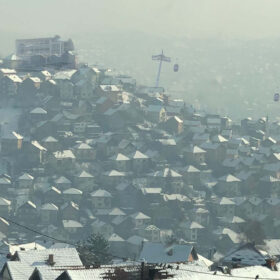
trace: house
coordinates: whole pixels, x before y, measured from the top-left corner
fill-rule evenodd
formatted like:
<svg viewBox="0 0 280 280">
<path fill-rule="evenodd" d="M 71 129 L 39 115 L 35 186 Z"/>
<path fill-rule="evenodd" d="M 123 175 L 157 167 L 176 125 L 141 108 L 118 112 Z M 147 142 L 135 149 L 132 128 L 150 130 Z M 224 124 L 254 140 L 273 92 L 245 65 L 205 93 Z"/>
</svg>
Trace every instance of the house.
<svg viewBox="0 0 280 280">
<path fill-rule="evenodd" d="M 9 231 L 10 223 L 5 219 L 1 217 L 0 218 L 0 232 L 5 235 L 7 236 Z"/>
<path fill-rule="evenodd" d="M 11 155 L 17 153 L 22 149 L 23 143 L 23 136 L 14 131 L 6 135 L 4 135 L 1 139 L 1 151 L 2 155 Z"/>
<path fill-rule="evenodd" d="M 215 192 L 218 194 L 231 197 L 232 196 L 239 196 L 241 193 L 240 184 L 241 180 L 234 176 L 230 174 L 218 178 L 218 183 L 215 187 Z"/>
<path fill-rule="evenodd" d="M 96 109 L 97 113 L 102 114 L 103 114 L 111 108 L 113 108 L 114 104 L 115 104 L 111 99 L 110 97 L 102 96 L 96 101 Z"/>
<path fill-rule="evenodd" d="M 82 171 L 76 175 L 74 181 L 76 186 L 78 186 L 80 190 L 84 191 L 85 192 L 89 192 L 89 193 L 93 191 L 94 187 L 94 185 L 95 181 L 94 176 L 87 172 L 83 170 L 84 171 Z"/>
<path fill-rule="evenodd" d="M 149 105 L 146 110 L 146 115 L 147 119 L 151 121 L 152 122 L 158 123 L 163 122 L 166 120 L 166 112 L 165 108 L 159 105 Z"/>
<path fill-rule="evenodd" d="M 27 201 L 17 208 L 16 213 L 16 215 L 17 219 L 25 224 L 37 224 L 38 212 L 36 205 L 32 202 L 31 201 Z M 32 217 L 32 219 L 29 218 Z"/>
<path fill-rule="evenodd" d="M 198 165 L 202 163 L 205 163 L 206 157 L 206 151 L 203 149 L 195 145 L 192 145 L 186 149 L 184 153 L 184 157 L 188 164 L 191 164 Z"/>
<path fill-rule="evenodd" d="M 139 258 L 140 253 L 143 247 L 143 244 L 146 242 L 148 242 L 148 240 L 144 238 L 137 235 L 132 235 L 134 236 L 130 236 L 126 241 L 127 244 L 126 244 L 128 255 L 129 257 L 130 255 L 131 259 L 135 259 Z"/>
<path fill-rule="evenodd" d="M 49 136 L 41 140 L 43 146 L 48 150 L 46 151 L 53 152 L 54 152 L 60 149 L 60 145 L 59 141 L 55 138 L 51 136 Z"/>
<path fill-rule="evenodd" d="M 235 213 L 235 211 L 236 203 L 231 199 L 226 197 L 223 197 L 213 200 L 211 207 L 212 207 L 213 214 L 218 217 L 224 217 L 222 216 L 229 217 L 233 217 Z"/>
<path fill-rule="evenodd" d="M 168 246 L 164 246 L 163 244 L 159 243 L 145 242 L 141 251 L 139 258 L 139 260 L 144 260 L 148 263 L 156 264 L 163 263 L 170 263 L 168 264 L 177 263 L 175 264 L 181 263 L 194 262 L 192 261 L 199 259 L 196 252 L 192 245 L 185 245 L 175 244 Z"/>
<path fill-rule="evenodd" d="M 2 176 L 1 178 L 0 176 L 0 191 L 1 195 L 6 196 L 8 192 L 9 188 L 13 187 L 12 186 L 12 182 L 10 178 L 6 176 Z"/>
<path fill-rule="evenodd" d="M 55 204 L 51 203 L 44 203 L 40 208 L 40 223 L 48 225 L 51 224 L 56 225 L 58 221 L 58 215 L 59 209 Z"/>
<path fill-rule="evenodd" d="M 182 190 L 183 182 L 183 178 L 181 174 L 170 168 L 167 167 L 162 170 L 158 171 L 153 172 L 155 173 L 150 174 L 151 176 L 152 183 L 162 186 L 167 193 L 180 193 Z"/>
<path fill-rule="evenodd" d="M 196 242 L 202 237 L 203 231 L 205 228 L 197 222 L 191 221 L 187 222 L 182 222 L 180 225 L 180 231 L 185 239 L 194 242 Z"/>
<path fill-rule="evenodd" d="M 47 111 L 40 107 L 37 107 L 33 109 L 28 113 L 30 114 L 30 118 L 31 122 L 38 122 L 43 121 L 47 119 L 47 113 L 48 115 Z"/>
<path fill-rule="evenodd" d="M 64 202 L 68 202 L 72 201 L 79 204 L 79 203 L 82 199 L 83 192 L 79 189 L 75 188 L 68 188 L 63 191 L 63 198 Z"/>
<path fill-rule="evenodd" d="M 176 160 L 178 152 L 178 149 L 176 141 L 174 138 L 165 138 L 163 139 L 157 139 L 156 142 L 157 147 L 160 153 L 168 160 Z"/>
<path fill-rule="evenodd" d="M 6 199 L 2 197 L 0 197 L 0 216 L 7 217 L 8 217 L 10 212 L 12 208 L 11 205 L 11 201 Z"/>
<path fill-rule="evenodd" d="M 28 264 L 34 268 L 43 266 L 46 267 L 52 267 L 75 266 L 83 266 L 78 253 L 75 248 L 58 248 L 60 249 L 55 249 L 33 250 L 21 250 L 17 251 L 13 257 L 13 262 L 18 265 L 22 263 Z"/>
<path fill-rule="evenodd" d="M 40 92 L 41 92 L 46 96 L 50 96 L 59 97 L 60 92 L 58 91 L 60 90 L 57 84 L 53 79 L 48 79 L 50 80 L 42 80 L 42 82 L 40 88 Z"/>
<path fill-rule="evenodd" d="M 48 71 L 47 70 L 43 70 L 37 73 L 36 74 L 37 77 L 40 78 L 41 81 L 47 81 L 51 79 L 52 78 L 52 74 Z"/>
<path fill-rule="evenodd" d="M 76 239 L 80 239 L 79 238 L 83 230 L 83 226 L 80 222 L 70 219 L 72 220 L 62 220 L 62 224 L 65 231 L 71 239 L 76 237 Z"/>
<path fill-rule="evenodd" d="M 166 118 L 168 119 L 164 122 L 163 126 L 165 130 L 172 134 L 180 134 L 182 133 L 184 128 L 183 125 L 183 120 L 181 119 L 177 116 L 172 116 L 174 117 Z"/>
<path fill-rule="evenodd" d="M 99 189 L 91 193 L 91 201 L 93 208 L 98 209 L 110 209 L 111 207 L 112 195 L 108 192 L 105 190 Z"/>
<path fill-rule="evenodd" d="M 108 241 L 109 245 L 109 253 L 113 255 L 121 256 L 126 257 L 127 254 L 126 249 L 126 243 L 124 239 L 115 233 L 114 233 L 109 237 Z"/>
<path fill-rule="evenodd" d="M 10 74 L 12 75 L 6 75 L 2 78 L 0 80 L 0 92 L 2 97 L 12 97 L 17 96 L 18 92 L 18 90 L 22 82 L 22 79 L 15 74 Z"/>
<path fill-rule="evenodd" d="M 75 156 L 71 150 L 65 150 L 61 151 L 58 151 L 54 152 L 52 157 L 50 158 L 50 162 L 51 166 L 55 169 L 62 170 L 68 170 L 72 169 L 74 163 L 76 159 L 76 157 Z"/>
<path fill-rule="evenodd" d="M 117 103 L 119 101 L 120 97 L 120 95 L 122 91 L 121 87 L 116 85 L 99 85 L 96 90 L 97 94 L 98 95 L 102 97 L 103 96 L 109 97 L 114 103 Z"/>
<path fill-rule="evenodd" d="M 56 83 L 59 90 L 59 94 L 61 99 L 66 101 L 73 100 L 74 98 L 74 84 L 71 80 L 72 76 L 76 73 L 77 70 L 73 69 L 72 70 L 68 70 L 62 71 L 56 73 L 53 78 Z"/>
<path fill-rule="evenodd" d="M 197 208 L 196 210 L 195 208 L 194 214 L 194 218 L 195 222 L 199 223 L 200 224 L 205 227 L 209 226 L 210 219 L 210 215 L 209 210 L 208 210 L 204 208 Z"/>
<path fill-rule="evenodd" d="M 147 226 L 148 224 L 151 220 L 151 218 L 143 213 L 141 212 L 137 212 L 131 215 L 130 216 L 134 224 L 135 228 L 140 228 L 144 226 Z"/>
<path fill-rule="evenodd" d="M 134 208 L 136 204 L 137 206 L 138 200 L 138 189 L 132 184 L 124 182 L 122 182 L 116 186 L 116 198 L 115 198 L 118 203 L 119 207 L 128 208 Z"/>
<path fill-rule="evenodd" d="M 63 220 L 69 220 L 73 219 L 77 221 L 78 219 L 79 221 L 80 214 L 80 210 L 78 204 L 75 203 L 71 201 L 72 202 L 67 202 L 60 207 L 61 216 Z"/>
<path fill-rule="evenodd" d="M 6 76 L 10 75 L 14 75 L 16 74 L 16 70 L 14 69 L 4 68 L 0 68 L 0 79 L 1 79 Z"/>
<path fill-rule="evenodd" d="M 62 196 L 61 191 L 57 188 L 53 186 L 52 186 L 48 188 L 46 188 L 43 192 L 43 198 L 42 200 L 46 203 L 54 203 L 58 205 L 62 202 Z"/>
<path fill-rule="evenodd" d="M 130 158 L 121 153 L 119 153 L 114 156 L 110 158 L 115 169 L 122 171 L 128 171 L 130 167 Z"/>
<path fill-rule="evenodd" d="M 46 162 L 47 158 L 47 149 L 41 145 L 38 141 L 30 141 L 32 142 L 28 142 L 25 146 L 25 150 L 29 155 L 27 158 L 26 162 L 27 162 L 31 165 L 36 165 L 43 164 Z"/>
<path fill-rule="evenodd" d="M 101 235 L 105 237 L 103 238 L 108 238 L 113 235 L 114 230 L 112 226 L 108 223 L 106 223 L 97 219 L 91 224 L 92 231 L 93 233 L 98 234 L 103 234 Z"/>
<path fill-rule="evenodd" d="M 182 174 L 185 182 L 190 185 L 195 185 L 199 184 L 200 180 L 200 170 L 197 168 L 191 165 L 187 165 L 183 170 Z"/>
<path fill-rule="evenodd" d="M 95 151 L 91 146 L 86 143 L 80 143 L 74 148 L 74 152 L 76 156 L 77 160 L 84 161 L 93 161 L 95 159 L 96 155 Z"/>
<path fill-rule="evenodd" d="M 71 187 L 72 183 L 70 180 L 63 176 L 62 176 L 58 177 L 58 178 L 54 180 L 55 186 L 57 186 L 58 189 L 63 190 L 67 189 Z"/>
<path fill-rule="evenodd" d="M 143 172 L 147 170 L 149 170 L 151 162 L 149 157 L 141 152 L 137 150 L 130 156 L 132 163 L 132 167 L 135 172 L 139 173 Z"/>
<path fill-rule="evenodd" d="M 23 173 L 22 175 L 17 178 L 18 188 L 26 188 L 31 189 L 33 187 L 34 177 L 27 173 Z"/>
<path fill-rule="evenodd" d="M 220 264 L 230 266 L 228 267 L 232 267 L 255 266 L 261 266 L 266 264 L 267 262 L 266 263 L 267 256 L 266 256 L 261 252 L 257 249 L 255 245 L 251 243 L 247 243 L 247 244 L 242 245 L 236 249 L 234 249 L 227 253 L 219 262 Z"/>
<path fill-rule="evenodd" d="M 30 107 L 35 105 L 37 101 L 36 95 L 39 91 L 41 83 L 41 80 L 37 77 L 33 77 L 29 76 L 23 80 L 18 89 L 18 104 L 22 107 Z"/>
<path fill-rule="evenodd" d="M 161 240 L 160 233 L 160 229 L 154 225 L 151 225 L 147 226 L 144 230 L 144 234 L 145 238 L 151 242 L 156 243 L 156 242 L 160 242 Z"/>
</svg>

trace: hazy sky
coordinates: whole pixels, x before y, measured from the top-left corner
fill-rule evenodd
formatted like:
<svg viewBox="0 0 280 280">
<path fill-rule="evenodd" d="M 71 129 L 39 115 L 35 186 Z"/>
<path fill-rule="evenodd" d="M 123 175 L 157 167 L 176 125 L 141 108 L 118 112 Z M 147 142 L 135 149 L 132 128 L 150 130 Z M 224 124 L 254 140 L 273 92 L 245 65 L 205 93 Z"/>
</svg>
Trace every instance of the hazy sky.
<svg viewBox="0 0 280 280">
<path fill-rule="evenodd" d="M 78 32 L 115 31 L 135 30 L 144 32 L 157 33 L 168 36 L 172 34 L 182 36 L 200 37 L 209 36 L 218 36 L 252 38 L 278 36 L 280 23 L 280 0 L 274 0 L 0 0 L 0 33 L 15 32 L 24 36 L 33 35 L 51 35 L 55 34 L 70 35 Z"/>
</svg>

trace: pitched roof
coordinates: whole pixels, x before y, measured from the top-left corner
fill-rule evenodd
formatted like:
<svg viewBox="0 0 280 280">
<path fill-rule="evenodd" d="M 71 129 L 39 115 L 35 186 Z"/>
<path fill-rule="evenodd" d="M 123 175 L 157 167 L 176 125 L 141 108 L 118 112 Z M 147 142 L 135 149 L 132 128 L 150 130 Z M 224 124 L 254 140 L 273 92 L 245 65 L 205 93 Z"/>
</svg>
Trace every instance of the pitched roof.
<svg viewBox="0 0 280 280">
<path fill-rule="evenodd" d="M 35 178 L 34 177 L 27 173 L 23 173 L 22 175 L 18 177 L 18 180 L 27 180 L 31 181 Z"/>
<path fill-rule="evenodd" d="M 73 220 L 62 220 L 63 227 L 66 228 L 82 228 L 83 226 L 80 222 Z"/>
<path fill-rule="evenodd" d="M 94 176 L 89 173 L 85 171 L 81 171 L 81 173 L 76 177 L 83 178 L 93 178 Z"/>
<path fill-rule="evenodd" d="M 21 262 L 31 266 L 37 266 L 35 267 L 44 266 L 48 266 L 47 261 L 50 254 L 54 254 L 54 259 L 55 265 L 54 263 L 53 267 L 66 266 L 82 266 L 82 263 L 79 257 L 79 255 L 76 249 L 74 248 L 65 248 L 61 249 L 53 249 L 22 251 L 18 251 L 16 254 L 20 262 Z M 15 263 L 19 263 L 19 262 L 15 262 Z"/>
<path fill-rule="evenodd" d="M 145 242 L 139 258 L 140 260 L 144 260 L 149 263 L 180 263 L 187 262 L 191 253 L 193 252 L 193 246 L 191 245 L 173 245 L 168 247 L 164 247 L 164 245 L 160 243 Z"/>
<path fill-rule="evenodd" d="M 41 210 L 47 210 L 54 211 L 58 211 L 59 209 L 55 204 L 51 203 L 45 203 L 47 204 L 43 204 L 41 207 Z"/>
<path fill-rule="evenodd" d="M 45 138 L 42 140 L 42 142 L 47 143 L 56 143 L 59 141 L 57 139 L 51 136 L 49 136 Z"/>
<path fill-rule="evenodd" d="M 126 161 L 130 160 L 130 158 L 121 153 L 118 153 L 118 154 L 114 156 L 111 158 L 112 160 L 121 161 Z"/>
<path fill-rule="evenodd" d="M 105 172 L 104 175 L 111 177 L 123 177 L 126 175 L 124 174 L 126 173 L 115 170 L 110 170 L 112 171 Z"/>
<path fill-rule="evenodd" d="M 241 180 L 234 176 L 230 174 L 223 176 L 218 179 L 220 182 L 241 182 Z"/>
<path fill-rule="evenodd" d="M 125 240 L 121 237 L 115 233 L 114 233 L 108 238 L 108 242 L 125 242 Z"/>
<path fill-rule="evenodd" d="M 55 180 L 55 183 L 58 184 L 71 184 L 71 181 L 65 177 L 63 176 L 61 176 Z"/>
<path fill-rule="evenodd" d="M 57 151 L 53 153 L 55 157 L 55 158 L 59 159 L 63 159 L 68 158 L 75 159 L 75 156 L 71 150 L 64 150 L 62 151 Z"/>
<path fill-rule="evenodd" d="M 109 192 L 105 190 L 100 189 L 98 190 L 97 190 L 91 193 L 91 196 L 94 197 L 107 197 L 111 198 L 112 196 Z"/>
<path fill-rule="evenodd" d="M 83 192 L 80 190 L 76 188 L 69 188 L 65 190 L 64 189 L 63 194 L 65 194 L 78 195 L 82 195 Z"/>
<path fill-rule="evenodd" d="M 183 176 L 172 169 L 168 168 L 164 168 L 163 170 L 154 172 L 153 175 L 153 176 L 157 177 L 161 177 L 165 178 L 170 177 L 174 177 L 179 178 Z"/>
<path fill-rule="evenodd" d="M 131 215 L 130 215 L 133 219 L 137 220 L 144 219 L 148 220 L 152 219 L 150 217 L 146 215 L 141 212 L 137 212 L 135 213 Z"/>
<path fill-rule="evenodd" d="M 184 172 L 193 173 L 197 173 L 201 171 L 195 167 L 191 165 L 188 165 L 188 167 L 187 165 L 185 169 L 184 167 Z"/>
<path fill-rule="evenodd" d="M 34 109 L 30 111 L 30 114 L 47 114 L 47 111 L 40 107 L 36 107 L 38 108 L 34 108 Z"/>
<path fill-rule="evenodd" d="M 146 155 L 137 150 L 132 156 L 133 159 L 147 159 L 150 158 Z"/>
<path fill-rule="evenodd" d="M 11 205 L 11 201 L 6 199 L 2 197 L 0 197 L 0 206 L 7 206 Z"/>
<path fill-rule="evenodd" d="M 92 147 L 89 145 L 85 143 L 80 143 L 77 147 L 78 150 L 92 150 Z"/>
</svg>

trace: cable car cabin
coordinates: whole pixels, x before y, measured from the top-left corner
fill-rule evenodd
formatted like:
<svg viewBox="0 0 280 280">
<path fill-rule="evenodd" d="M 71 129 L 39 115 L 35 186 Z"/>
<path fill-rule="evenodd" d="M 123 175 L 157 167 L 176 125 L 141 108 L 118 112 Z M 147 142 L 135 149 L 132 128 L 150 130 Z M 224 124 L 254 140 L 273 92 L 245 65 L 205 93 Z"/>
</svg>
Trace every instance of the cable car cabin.
<svg viewBox="0 0 280 280">
<path fill-rule="evenodd" d="M 179 65 L 178 64 L 174 64 L 173 70 L 175 71 L 173 72 L 178 72 L 179 68 Z"/>
<path fill-rule="evenodd" d="M 279 97 L 280 97 L 278 93 L 275 93 L 274 96 L 274 101 L 277 102 L 279 101 Z"/>
</svg>

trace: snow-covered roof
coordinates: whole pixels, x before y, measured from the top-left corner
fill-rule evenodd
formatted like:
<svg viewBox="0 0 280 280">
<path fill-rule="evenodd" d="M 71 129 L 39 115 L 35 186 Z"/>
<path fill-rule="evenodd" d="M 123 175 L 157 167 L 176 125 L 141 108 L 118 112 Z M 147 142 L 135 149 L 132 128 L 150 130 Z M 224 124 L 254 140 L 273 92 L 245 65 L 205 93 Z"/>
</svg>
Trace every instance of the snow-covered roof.
<svg viewBox="0 0 280 280">
<path fill-rule="evenodd" d="M 30 111 L 30 114 L 47 114 L 47 111 L 40 107 L 38 107 L 34 108 L 34 109 Z"/>
<path fill-rule="evenodd" d="M 94 176 L 87 172 L 83 170 L 83 172 L 82 170 L 80 174 L 79 172 L 79 175 L 76 177 L 81 178 L 93 178 Z"/>
<path fill-rule="evenodd" d="M 132 158 L 135 159 L 146 159 L 150 158 L 146 155 L 137 150 L 134 154 L 133 152 Z"/>
<path fill-rule="evenodd" d="M 57 143 L 58 141 L 58 140 L 51 136 L 49 136 L 45 138 L 41 141 L 43 142 L 48 143 Z"/>
<path fill-rule="evenodd" d="M 55 204 L 51 203 L 45 203 L 47 204 L 43 204 L 41 207 L 41 210 L 47 210 L 54 211 L 58 211 L 59 209 Z"/>
<path fill-rule="evenodd" d="M 48 266 L 47 261 L 51 253 L 54 257 L 54 263 L 53 267 L 66 266 L 82 266 L 82 262 L 81 261 L 78 253 L 76 249 L 74 248 L 65 248 L 63 249 L 49 249 L 41 250 L 23 251 L 19 251 L 16 253 L 20 262 L 21 262 L 34 267 L 44 266 Z"/>
<path fill-rule="evenodd" d="M 83 192 L 80 190 L 76 188 L 69 188 L 65 190 L 64 189 L 63 194 L 78 195 L 82 195 Z"/>
<path fill-rule="evenodd" d="M 60 159 L 64 159 L 68 158 L 75 159 L 75 156 L 71 150 L 64 150 L 62 151 L 57 151 L 53 153 L 55 157 L 55 158 Z"/>
<path fill-rule="evenodd" d="M 223 176 L 218 179 L 220 182 L 241 182 L 240 179 L 239 179 L 236 177 L 230 174 Z"/>
<path fill-rule="evenodd" d="M 91 193 L 91 196 L 94 197 L 109 197 L 111 198 L 112 196 L 109 192 L 105 190 L 104 190 L 101 189 L 97 190 Z"/>
<path fill-rule="evenodd" d="M 18 180 L 26 180 L 33 181 L 34 179 L 34 177 L 27 173 L 23 173 L 22 175 L 18 177 Z"/>
<path fill-rule="evenodd" d="M 126 161 L 130 160 L 130 158 L 121 153 L 118 153 L 118 154 L 114 156 L 111 158 L 112 160 L 121 161 Z"/>
<path fill-rule="evenodd" d="M 80 222 L 73 220 L 62 220 L 63 227 L 66 228 L 82 228 L 83 226 Z"/>
<path fill-rule="evenodd" d="M 133 214 L 132 213 L 131 217 L 136 220 L 150 220 L 151 218 L 143 213 L 141 212 L 137 212 Z"/>
<path fill-rule="evenodd" d="M 154 172 L 153 175 L 153 176 L 158 177 L 162 177 L 164 178 L 169 177 L 173 177 L 178 178 L 182 177 L 182 175 L 172 169 L 168 168 L 164 168 L 163 170 Z"/>
<path fill-rule="evenodd" d="M 126 175 L 124 174 L 126 173 L 115 170 L 110 170 L 112 171 L 105 172 L 104 175 L 111 177 L 123 177 Z"/>
<path fill-rule="evenodd" d="M 167 247 L 160 243 L 157 243 L 148 242 L 144 243 L 142 251 L 141 251 L 139 259 L 144 260 L 148 263 L 178 263 L 187 262 L 189 258 L 189 257 L 193 250 L 193 246 L 191 245 L 174 245 Z"/>
</svg>

